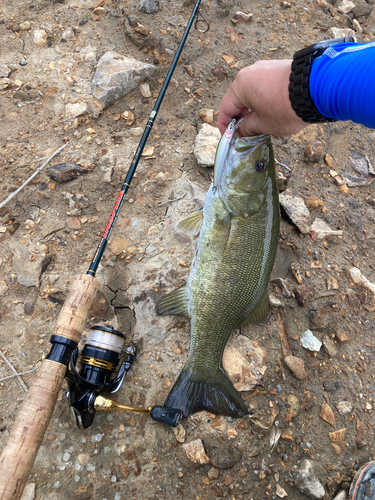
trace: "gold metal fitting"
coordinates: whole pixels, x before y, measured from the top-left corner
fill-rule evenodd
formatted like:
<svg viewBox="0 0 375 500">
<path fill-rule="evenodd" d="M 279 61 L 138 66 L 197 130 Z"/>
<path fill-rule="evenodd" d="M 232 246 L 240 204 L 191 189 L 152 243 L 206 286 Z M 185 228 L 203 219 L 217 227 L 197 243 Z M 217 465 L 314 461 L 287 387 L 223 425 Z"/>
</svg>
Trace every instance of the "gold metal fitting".
<svg viewBox="0 0 375 500">
<path fill-rule="evenodd" d="M 110 362 L 91 357 L 86 356 L 82 356 L 81 361 L 84 364 L 97 367 L 99 368 L 103 368 L 112 371 L 110 372 L 114 372 L 116 368 L 116 365 Z"/>
<path fill-rule="evenodd" d="M 152 408 L 153 407 L 143 408 L 135 407 L 124 405 L 119 404 L 114 401 L 109 399 L 102 396 L 98 396 L 95 400 L 94 405 L 94 409 L 97 410 L 111 411 L 112 410 L 124 410 L 132 412 L 147 413 L 149 416 Z"/>
</svg>

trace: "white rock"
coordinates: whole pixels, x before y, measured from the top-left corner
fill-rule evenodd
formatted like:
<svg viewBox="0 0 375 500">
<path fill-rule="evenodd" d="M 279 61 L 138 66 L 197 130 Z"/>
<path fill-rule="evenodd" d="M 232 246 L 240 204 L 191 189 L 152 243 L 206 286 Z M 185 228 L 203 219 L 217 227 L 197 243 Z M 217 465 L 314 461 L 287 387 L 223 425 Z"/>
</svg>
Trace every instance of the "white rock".
<svg viewBox="0 0 375 500">
<path fill-rule="evenodd" d="M 310 219 L 310 215 L 309 211 L 306 206 L 304 201 L 301 197 L 297 196 L 293 196 L 287 191 L 279 195 L 279 200 L 281 205 L 285 210 L 290 218 L 300 231 L 305 234 L 310 232 L 311 228 Z"/>
<path fill-rule="evenodd" d="M 21 31 L 26 31 L 30 30 L 31 26 L 30 22 L 26 21 L 25 21 L 21 23 L 20 24 L 19 26 Z M 30 484 L 32 484 L 31 482 Z"/>
<path fill-rule="evenodd" d="M 333 27 L 329 29 L 330 38 L 334 39 L 335 38 L 339 38 L 343 37 L 350 36 L 354 37 L 355 43 L 357 40 L 355 36 L 355 31 L 351 29 L 347 28 L 344 29 L 340 28 Z"/>
<path fill-rule="evenodd" d="M 353 26 L 356 32 L 358 33 L 362 33 L 363 31 L 363 30 L 360 24 L 357 19 L 353 19 Z"/>
<path fill-rule="evenodd" d="M 22 500 L 33 500 L 35 499 L 36 489 L 36 484 L 34 483 L 28 483 L 25 487 L 22 494 L 21 499 Z"/>
<path fill-rule="evenodd" d="M 101 166 L 101 169 L 103 173 L 102 176 L 102 180 L 107 183 L 110 183 L 112 179 L 113 169 L 114 168 L 110 167 Z"/>
<path fill-rule="evenodd" d="M 146 98 L 150 98 L 152 94 L 151 93 L 150 88 L 148 83 L 147 83 L 140 84 L 139 89 L 139 90 L 142 96 Z"/>
<path fill-rule="evenodd" d="M 8 287 L 5 281 L 6 280 L 2 280 L 1 282 L 0 280 L 0 296 L 4 295 L 8 290 Z"/>
<path fill-rule="evenodd" d="M 198 163 L 203 166 L 209 167 L 214 165 L 216 152 L 217 147 L 221 138 L 221 135 L 219 129 L 208 124 L 204 123 L 195 140 L 194 153 Z"/>
<path fill-rule="evenodd" d="M 293 475 L 295 485 L 297 489 L 311 498 L 318 500 L 322 499 L 325 494 L 324 484 L 326 479 L 326 473 L 321 465 L 309 459 L 304 459 L 297 470 Z"/>
<path fill-rule="evenodd" d="M 131 129 L 130 128 L 129 133 L 134 137 L 141 137 L 143 133 L 143 128 L 139 127 L 135 127 Z"/>
<path fill-rule="evenodd" d="M 354 406 L 351 402 L 347 401 L 340 401 L 335 405 L 339 413 L 344 416 L 349 415 L 352 411 Z"/>
<path fill-rule="evenodd" d="M 358 268 L 354 267 L 349 270 L 349 272 L 351 277 L 353 281 L 356 285 L 361 286 L 368 289 L 369 290 L 375 295 L 375 284 L 371 283 L 361 272 Z"/>
<path fill-rule="evenodd" d="M 352 1 L 348 0 L 343 0 L 337 7 L 338 11 L 341 13 L 346 14 L 352 10 L 355 6 L 355 5 Z"/>
<path fill-rule="evenodd" d="M 301 345 L 308 350 L 318 352 L 322 346 L 322 342 L 320 342 L 318 338 L 316 338 L 310 330 L 306 330 L 302 335 L 300 339 Z"/>
<path fill-rule="evenodd" d="M 348 500 L 348 490 L 342 490 L 332 499 L 335 500 Z"/>
<path fill-rule="evenodd" d="M 65 116 L 75 118 L 88 114 L 88 110 L 86 102 L 80 101 L 76 103 L 67 103 L 65 109 Z"/>
<path fill-rule="evenodd" d="M 33 35 L 33 40 L 35 44 L 41 45 L 46 44 L 48 36 L 46 32 L 43 30 L 34 30 Z"/>
<path fill-rule="evenodd" d="M 314 231 L 317 235 L 318 239 L 322 239 L 333 235 L 336 236 L 340 236 L 344 233 L 343 232 L 342 230 L 332 230 L 329 226 L 323 219 L 317 218 L 316 218 L 311 226 L 311 231 Z"/>
<path fill-rule="evenodd" d="M 197 440 L 186 443 L 182 445 L 182 447 L 187 457 L 191 462 L 196 464 L 203 465 L 209 463 L 209 459 L 205 452 L 203 444 L 201 440 L 197 438 Z"/>
</svg>

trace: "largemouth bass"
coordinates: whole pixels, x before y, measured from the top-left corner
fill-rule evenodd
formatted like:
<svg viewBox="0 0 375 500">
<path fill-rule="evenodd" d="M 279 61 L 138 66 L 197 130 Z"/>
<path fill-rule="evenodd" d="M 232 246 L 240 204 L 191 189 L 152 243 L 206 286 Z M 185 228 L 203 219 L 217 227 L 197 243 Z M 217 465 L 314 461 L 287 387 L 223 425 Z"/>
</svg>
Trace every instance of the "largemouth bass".
<svg viewBox="0 0 375 500">
<path fill-rule="evenodd" d="M 233 119 L 222 137 L 218 147 L 215 161 L 214 180 L 210 187 L 202 211 L 192 214 L 178 223 L 177 227 L 188 234 L 200 234 L 187 284 L 163 297 L 156 306 L 159 315 L 176 314 L 188 316 L 191 321 L 191 344 L 187 361 L 165 402 L 164 407 L 180 409 L 185 417 L 203 409 L 215 414 L 239 417 L 248 413 L 248 408 L 223 369 L 222 360 L 224 349 L 233 329 L 237 328 L 245 322 L 259 322 L 268 315 L 269 309 L 267 286 L 276 254 L 279 230 L 279 208 L 273 152 L 269 136 L 262 135 L 240 139 L 236 131 L 236 123 Z"/>
</svg>

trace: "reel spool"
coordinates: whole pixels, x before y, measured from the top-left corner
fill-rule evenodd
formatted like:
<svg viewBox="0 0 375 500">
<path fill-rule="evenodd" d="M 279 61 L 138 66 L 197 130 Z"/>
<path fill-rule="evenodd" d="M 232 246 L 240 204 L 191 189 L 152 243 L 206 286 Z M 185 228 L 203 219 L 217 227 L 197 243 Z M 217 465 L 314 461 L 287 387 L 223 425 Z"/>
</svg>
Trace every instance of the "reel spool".
<svg viewBox="0 0 375 500">
<path fill-rule="evenodd" d="M 86 429 L 93 423 L 97 410 L 103 410 L 108 411 L 118 409 L 135 412 L 147 413 L 155 420 L 166 423 L 171 426 L 177 426 L 182 417 L 180 410 L 161 407 L 138 408 L 119 404 L 101 395 L 101 392 L 114 393 L 119 390 L 127 373 L 135 359 L 136 353 L 136 347 L 131 344 L 125 348 L 126 359 L 121 363 L 117 376 L 113 377 L 122 356 L 122 352 L 126 336 L 111 327 L 93 326 L 85 339 L 80 361 L 81 367 L 77 370 L 77 363 L 79 352 L 77 347 L 72 353 L 71 360 L 66 373 L 68 388 L 67 396 L 73 417 L 78 427 Z"/>
</svg>

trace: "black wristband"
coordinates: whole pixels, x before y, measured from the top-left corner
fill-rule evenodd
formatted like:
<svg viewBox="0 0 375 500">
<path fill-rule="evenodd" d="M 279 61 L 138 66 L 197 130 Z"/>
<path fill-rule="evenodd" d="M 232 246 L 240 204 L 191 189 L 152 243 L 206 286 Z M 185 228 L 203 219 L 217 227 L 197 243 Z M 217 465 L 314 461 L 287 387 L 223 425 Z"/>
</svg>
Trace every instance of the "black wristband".
<svg viewBox="0 0 375 500">
<path fill-rule="evenodd" d="M 320 113 L 311 97 L 309 86 L 309 81 L 311 70 L 313 60 L 322 55 L 327 48 L 338 43 L 353 42 L 354 40 L 351 36 L 320 42 L 299 51 L 294 54 L 288 88 L 289 92 L 289 97 L 292 107 L 298 116 L 304 121 L 308 123 L 317 123 L 332 122 L 337 121 L 333 118 L 329 118 Z"/>
</svg>

